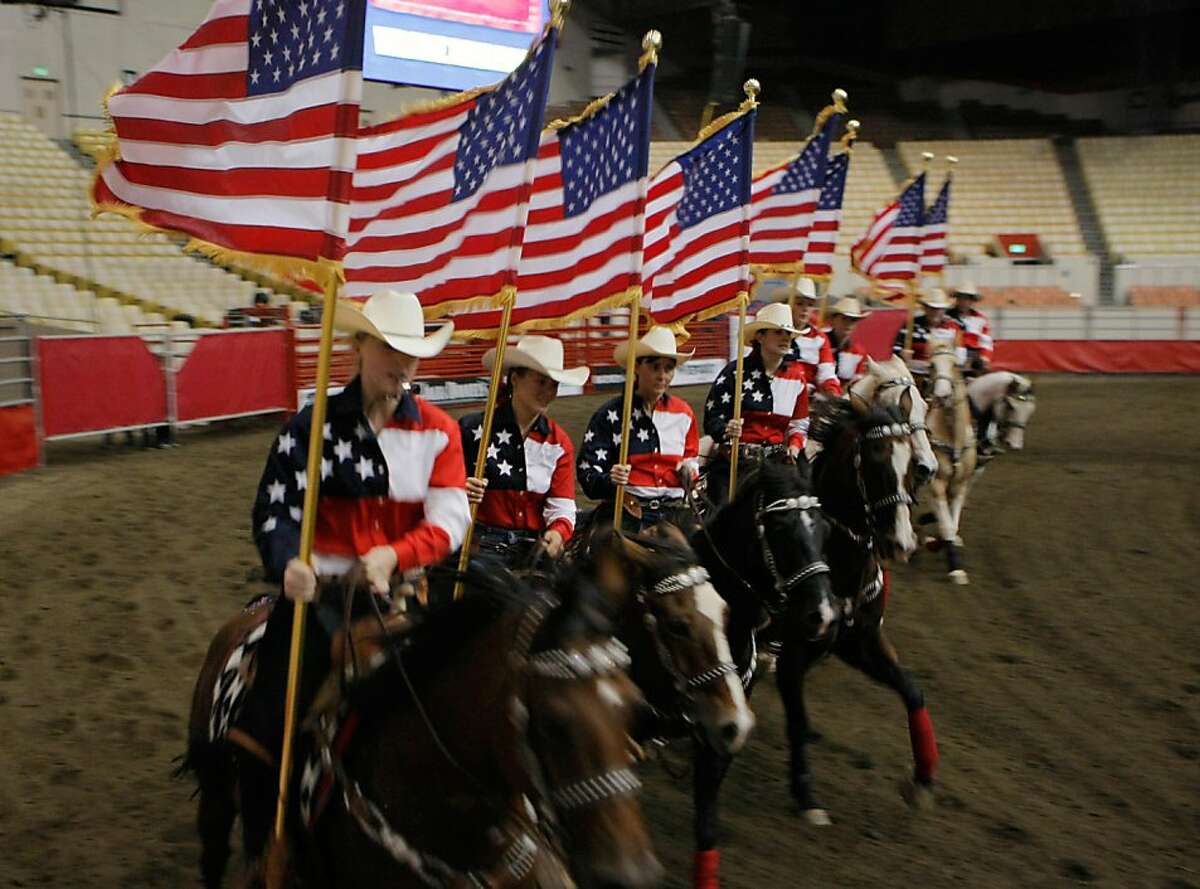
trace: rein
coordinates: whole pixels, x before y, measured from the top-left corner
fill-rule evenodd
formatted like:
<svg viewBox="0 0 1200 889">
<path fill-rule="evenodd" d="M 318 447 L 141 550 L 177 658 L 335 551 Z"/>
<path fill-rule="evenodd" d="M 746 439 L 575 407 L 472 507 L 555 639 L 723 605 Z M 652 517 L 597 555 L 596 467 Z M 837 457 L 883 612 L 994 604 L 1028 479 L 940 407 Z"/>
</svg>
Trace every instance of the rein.
<svg viewBox="0 0 1200 889">
<path fill-rule="evenodd" d="M 643 620 L 653 640 L 662 666 L 672 677 L 675 682 L 677 692 L 690 700 L 690 692 L 707 686 L 736 671 L 736 665 L 731 661 L 720 662 L 709 668 L 689 677 L 679 670 L 670 651 L 662 639 L 657 620 L 647 604 L 645 592 L 639 592 L 637 599 L 643 610 Z M 694 566 L 686 570 L 659 580 L 648 591 L 651 596 L 658 597 L 697 587 L 709 581 L 709 575 L 702 566 Z"/>
</svg>

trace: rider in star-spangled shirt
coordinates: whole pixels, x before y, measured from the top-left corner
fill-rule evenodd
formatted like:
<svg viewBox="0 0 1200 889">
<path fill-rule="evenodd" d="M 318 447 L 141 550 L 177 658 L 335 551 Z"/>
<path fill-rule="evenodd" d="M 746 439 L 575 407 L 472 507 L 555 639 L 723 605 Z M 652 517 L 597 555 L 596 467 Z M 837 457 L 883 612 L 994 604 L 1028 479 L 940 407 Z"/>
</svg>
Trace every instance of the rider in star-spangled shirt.
<svg viewBox="0 0 1200 889">
<path fill-rule="evenodd" d="M 837 372 L 831 343 L 827 335 L 812 322 L 816 303 L 815 286 L 811 279 L 802 278 L 798 281 L 792 312 L 793 324 L 798 332 L 792 344 L 791 357 L 803 366 L 811 393 L 819 390 L 827 395 L 841 397 L 842 389 Z"/>
</svg>

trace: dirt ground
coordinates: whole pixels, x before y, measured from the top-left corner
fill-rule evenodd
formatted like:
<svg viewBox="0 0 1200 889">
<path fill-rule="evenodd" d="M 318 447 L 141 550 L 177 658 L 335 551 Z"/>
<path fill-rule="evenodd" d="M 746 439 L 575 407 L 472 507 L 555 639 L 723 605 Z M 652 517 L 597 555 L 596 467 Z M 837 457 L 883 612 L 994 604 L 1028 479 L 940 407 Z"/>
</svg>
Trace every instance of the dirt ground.
<svg viewBox="0 0 1200 889">
<path fill-rule="evenodd" d="M 1038 379 L 1039 410 L 1029 430 L 1027 451 L 998 459 L 979 480 L 963 523 L 970 587 L 949 586 L 940 560 L 927 555 L 896 573 L 888 621 L 891 637 L 924 686 L 942 750 L 941 782 L 932 809 L 913 814 L 895 789 L 911 763 L 901 702 L 839 663 L 822 664 L 810 678 L 810 711 L 825 739 L 812 749 L 818 792 L 836 822 L 826 830 L 806 827 L 786 798 L 783 716 L 772 686 L 762 685 L 754 702 L 760 725 L 725 783 L 724 887 L 1015 886 L 1200 887 L 1200 614 L 1194 553 L 1200 533 L 1199 378 L 1059 377 Z M 171 758 L 181 752 L 191 686 L 211 633 L 251 595 L 264 588 L 248 528 L 251 498 L 276 424 L 257 420 L 187 433 L 180 448 L 152 452 L 80 442 L 51 448 L 49 468 L 0 485 L 0 886 L 179 887 L 197 884 L 191 784 L 170 780 Z M 691 808 L 687 785 L 652 767 L 645 800 L 672 888 L 689 885 Z M 560 401 L 555 414 L 578 436 L 596 398 Z"/>
</svg>

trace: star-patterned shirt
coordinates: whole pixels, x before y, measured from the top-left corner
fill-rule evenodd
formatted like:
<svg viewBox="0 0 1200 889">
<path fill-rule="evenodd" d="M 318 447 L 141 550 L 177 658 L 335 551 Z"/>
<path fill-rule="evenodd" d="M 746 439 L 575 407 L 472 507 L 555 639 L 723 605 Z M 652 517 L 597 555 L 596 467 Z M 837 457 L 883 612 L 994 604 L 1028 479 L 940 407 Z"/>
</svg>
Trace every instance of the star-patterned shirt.
<svg viewBox="0 0 1200 889">
<path fill-rule="evenodd" d="M 927 374 L 929 370 L 929 359 L 933 343 L 945 342 L 956 348 L 956 357 L 960 365 L 965 364 L 966 352 L 958 343 L 962 328 L 959 323 L 948 315 L 944 316 L 938 324 L 932 329 L 926 314 L 915 316 L 913 328 L 912 349 L 913 356 L 909 364 L 912 372 L 918 374 Z M 893 353 L 897 355 L 902 353 L 906 339 L 906 324 L 901 324 L 894 342 Z"/>
<path fill-rule="evenodd" d="M 698 467 L 699 438 L 696 419 L 690 406 L 682 399 L 666 393 L 659 399 L 650 411 L 636 394 L 631 416 L 628 462 L 631 468 L 627 492 L 641 500 L 683 498 L 684 492 L 679 471 L 682 464 L 690 463 L 694 473 Z M 577 464 L 581 486 L 588 496 L 597 500 L 610 500 L 615 497 L 616 487 L 609 474 L 610 468 L 619 461 L 623 394 L 608 401 L 593 414 L 584 437 Z"/>
<path fill-rule="evenodd" d="M 842 390 L 836 369 L 831 344 L 826 334 L 814 325 L 808 324 L 802 332 L 793 339 L 791 357 L 804 367 L 807 382 L 812 390 L 819 389 L 828 395 L 841 396 Z"/>
<path fill-rule="evenodd" d="M 825 331 L 833 350 L 834 362 L 839 379 L 847 388 L 867 372 L 867 365 L 866 360 L 868 355 L 865 349 L 851 338 L 846 341 L 840 341 L 836 332 L 832 329 Z"/>
<path fill-rule="evenodd" d="M 766 373 L 760 353 L 757 348 L 744 358 L 742 409 L 743 429 L 740 442 L 763 445 L 785 445 L 803 449 L 809 424 L 809 403 L 805 370 L 801 363 L 787 355 L 772 376 Z M 733 415 L 733 391 L 736 375 L 736 361 L 730 361 L 714 381 L 705 403 L 704 432 L 718 442 L 725 441 L 725 427 Z"/>
<path fill-rule="evenodd" d="M 962 345 L 967 351 L 969 356 L 972 352 L 985 362 L 991 364 L 994 346 L 989 320 L 985 314 L 974 308 L 970 308 L 964 312 L 960 312 L 956 307 L 949 310 L 947 314 L 959 324 L 963 331 Z"/>
<path fill-rule="evenodd" d="M 510 401 L 497 408 L 488 445 L 485 475 L 488 487 L 476 513 L 477 523 L 510 530 L 537 532 L 557 531 L 565 543 L 573 533 L 576 514 L 574 448 L 565 430 L 544 414 L 537 419 L 523 439 Z M 460 418 L 467 472 L 473 474 L 482 435 L 482 412 Z"/>
<path fill-rule="evenodd" d="M 313 565 L 319 574 L 342 574 L 374 546 L 389 545 L 397 551 L 397 571 L 435 564 L 461 544 L 469 520 L 459 427 L 443 410 L 415 396 L 405 395 L 389 422 L 376 434 L 363 414 L 361 386 L 357 378 L 340 393 L 328 398 L 328 419 L 324 426 L 320 492 L 316 523 Z M 304 493 L 307 486 L 306 464 L 312 413 L 308 406 L 290 420 L 273 443 L 259 486 L 252 513 L 253 535 L 269 579 L 280 580 L 288 561 L 299 554 Z"/>
</svg>

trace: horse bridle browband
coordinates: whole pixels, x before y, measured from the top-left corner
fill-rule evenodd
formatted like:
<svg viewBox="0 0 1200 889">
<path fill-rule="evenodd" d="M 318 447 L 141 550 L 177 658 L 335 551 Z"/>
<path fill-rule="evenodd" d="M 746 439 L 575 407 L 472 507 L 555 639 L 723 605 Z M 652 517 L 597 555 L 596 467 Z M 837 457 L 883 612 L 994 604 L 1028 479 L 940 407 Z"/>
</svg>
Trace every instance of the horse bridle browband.
<svg viewBox="0 0 1200 889">
<path fill-rule="evenodd" d="M 699 673 L 689 677 L 677 668 L 672 654 L 661 637 L 657 619 L 647 605 L 645 596 L 639 593 L 638 598 L 645 608 L 644 620 L 655 646 L 662 665 L 674 680 L 678 691 L 687 697 L 690 691 L 702 688 L 738 670 L 733 662 L 721 662 Z M 694 588 L 709 582 L 709 574 L 702 566 L 696 565 L 661 579 L 652 585 L 647 591 L 652 597 L 659 597 Z"/>
<path fill-rule="evenodd" d="M 440 889 L 460 879 L 482 889 L 496 886 L 489 872 L 479 869 L 462 872 L 432 854 L 415 849 L 390 824 L 382 810 L 364 794 L 359 784 L 346 772 L 340 757 L 334 752 L 330 726 L 323 721 L 322 729 L 314 732 L 322 762 L 342 787 L 344 805 L 365 835 L 428 886 Z M 575 681 L 597 679 L 630 666 L 629 654 L 620 640 L 610 639 L 579 652 L 558 648 L 529 653 L 535 636 L 549 615 L 561 603 L 541 590 L 523 613 L 516 632 L 511 657 L 515 674 L 554 680 Z M 518 730 L 522 757 L 530 779 L 544 797 L 559 811 L 569 811 L 640 791 L 640 778 L 628 767 L 615 768 L 557 787 L 549 787 L 526 735 L 528 709 L 516 692 L 510 709 Z M 510 814 L 506 820 L 517 821 L 509 830 L 496 830 L 510 840 L 496 865 L 514 884 L 523 881 L 533 869 L 539 846 L 533 835 L 538 828 L 519 822 Z M 462 769 L 446 749 L 418 701 L 418 710 L 438 745 L 457 768 Z M 399 650 L 391 648 L 392 659 L 404 670 Z"/>
<path fill-rule="evenodd" d="M 755 527 L 762 551 L 764 561 L 774 581 L 775 590 L 779 598 L 781 607 L 786 605 L 791 591 L 805 581 L 817 575 L 831 573 L 828 564 L 822 560 L 813 560 L 786 577 L 782 576 L 777 567 L 774 555 L 766 535 L 766 528 L 762 517 L 774 513 L 800 511 L 821 510 L 821 505 L 818 497 L 807 495 L 779 499 L 763 506 L 764 495 L 760 491 L 756 502 Z"/>
</svg>

